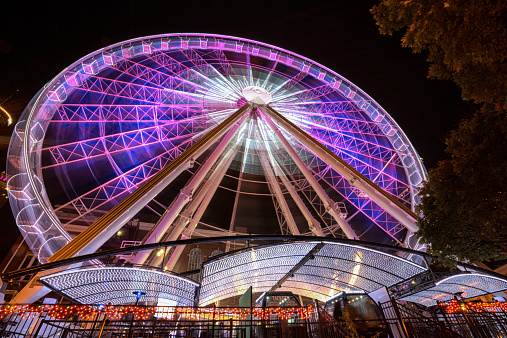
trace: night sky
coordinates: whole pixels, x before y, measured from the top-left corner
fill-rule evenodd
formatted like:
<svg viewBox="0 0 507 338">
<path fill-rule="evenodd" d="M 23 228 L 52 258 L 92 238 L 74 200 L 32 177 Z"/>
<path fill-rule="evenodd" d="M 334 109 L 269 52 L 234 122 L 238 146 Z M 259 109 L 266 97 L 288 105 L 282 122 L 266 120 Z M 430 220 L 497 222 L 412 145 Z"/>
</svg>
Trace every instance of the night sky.
<svg viewBox="0 0 507 338">
<path fill-rule="evenodd" d="M 449 131 L 457 126 L 458 120 L 471 114 L 474 105 L 461 100 L 459 90 L 453 83 L 427 79 L 427 65 L 424 55 L 413 54 L 410 49 L 400 47 L 400 36 L 381 36 L 369 11 L 376 1 L 230 1 L 168 1 L 160 2 L 150 1 L 72 2 L 48 1 L 31 4 L 21 1 L 12 1 L 2 6 L 0 38 L 0 104 L 17 119 L 30 99 L 46 83 L 68 65 L 89 53 L 111 44 L 136 37 L 166 33 L 215 33 L 251 39 L 281 47 L 302 55 L 339 73 L 363 90 L 381 105 L 402 128 L 422 158 L 428 169 L 435 167 L 438 161 L 445 158 L 443 140 Z M 8 249 L 13 238 L 17 237 L 17 229 L 12 227 L 13 219 L 7 202 L 0 212 L 3 222 L 2 226 L 8 234 L 0 240 L 0 247 Z M 14 130 L 12 126 L 0 128 L 0 170 L 4 170 L 8 139 Z M 2 104 L 4 100 L 14 93 L 13 97 Z"/>
</svg>

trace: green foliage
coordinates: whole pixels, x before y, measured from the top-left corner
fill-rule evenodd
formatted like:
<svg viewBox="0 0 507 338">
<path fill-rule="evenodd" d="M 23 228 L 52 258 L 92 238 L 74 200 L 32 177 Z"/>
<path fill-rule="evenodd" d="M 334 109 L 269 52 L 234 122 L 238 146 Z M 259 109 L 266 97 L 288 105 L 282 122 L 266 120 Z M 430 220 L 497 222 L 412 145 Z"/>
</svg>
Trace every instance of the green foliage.
<svg viewBox="0 0 507 338">
<path fill-rule="evenodd" d="M 497 111 L 490 106 L 486 106 L 469 119 L 462 121 L 458 128 L 452 132 L 446 140 L 447 147 L 446 151 L 451 155 L 451 159 L 440 161 L 438 167 L 429 171 L 429 179 L 420 192 L 423 200 L 418 210 L 423 212 L 425 218 L 419 221 L 420 230 L 417 234 L 426 242 L 431 244 L 432 252 L 441 258 L 448 261 L 454 259 L 474 261 L 485 261 L 505 258 L 507 251 L 507 114 L 503 111 Z"/>
<path fill-rule="evenodd" d="M 416 53 L 427 51 L 430 64 L 428 77 L 440 79 L 452 79 L 462 89 L 462 98 L 480 103 L 494 103 L 499 108 L 507 109 L 507 29 L 506 25 L 507 5 L 506 0 L 468 0 L 464 1 L 452 0 L 381 0 L 371 11 L 382 34 L 391 34 L 396 31 L 403 30 L 402 46 L 409 47 Z"/>
</svg>

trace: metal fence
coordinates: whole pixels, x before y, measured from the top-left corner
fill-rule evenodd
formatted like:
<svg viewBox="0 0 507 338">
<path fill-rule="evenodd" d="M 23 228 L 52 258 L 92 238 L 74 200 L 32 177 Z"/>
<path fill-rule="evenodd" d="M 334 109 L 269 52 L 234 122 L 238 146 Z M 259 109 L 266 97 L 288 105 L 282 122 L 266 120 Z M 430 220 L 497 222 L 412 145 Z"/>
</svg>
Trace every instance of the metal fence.
<svg viewBox="0 0 507 338">
<path fill-rule="evenodd" d="M 328 338 L 335 337 L 352 337 L 351 333 L 314 305 L 296 308 L 200 308 L 125 306 L 72 306 L 50 305 L 36 306 L 21 305 L 17 306 L 5 306 L 0 309 L 1 324 L 0 329 L 0 337 L 62 337 L 66 338 L 89 337 L 111 338 L 116 337 L 167 337 L 242 338 L 257 337 L 261 338 L 276 337 L 316 337 Z"/>
<path fill-rule="evenodd" d="M 481 338 L 498 337 L 507 337 L 507 305 L 496 302 L 483 302 L 477 303 L 454 301 L 449 304 L 442 303 L 436 308 L 430 309 L 423 309 L 406 304 L 402 304 L 392 299 L 391 301 L 380 304 L 392 336 L 397 338 L 412 337 L 455 337 L 459 338 L 463 337 L 470 338 L 477 337 Z"/>
<path fill-rule="evenodd" d="M 317 305 L 313 304 L 305 307 L 287 308 L 242 308 L 146 306 L 48 305 L 0 305 L 0 337 L 18 338 L 23 337 L 102 338 L 123 337 L 128 338 L 147 337 L 258 338 L 276 338 L 280 337 L 309 338 L 360 337 L 362 332 L 357 333 L 356 329 L 372 325 L 371 321 L 337 321 Z M 384 316 L 374 325 L 383 329 L 379 337 L 407 338 L 412 337 L 445 337 L 466 338 L 507 337 L 507 305 L 498 303 L 467 303 L 458 301 L 440 305 L 431 311 L 392 300 L 379 304 Z"/>
</svg>

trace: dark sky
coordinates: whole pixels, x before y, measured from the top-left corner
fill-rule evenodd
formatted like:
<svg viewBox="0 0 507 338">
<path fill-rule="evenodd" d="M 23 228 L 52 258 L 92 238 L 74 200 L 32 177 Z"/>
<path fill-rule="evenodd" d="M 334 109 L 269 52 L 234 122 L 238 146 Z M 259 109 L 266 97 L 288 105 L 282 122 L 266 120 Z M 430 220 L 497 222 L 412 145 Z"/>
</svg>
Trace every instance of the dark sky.
<svg viewBox="0 0 507 338">
<path fill-rule="evenodd" d="M 166 33 L 182 33 L 197 32 L 230 35 L 251 39 L 281 47 L 305 56 L 335 71 L 350 80 L 377 101 L 399 124 L 423 159 L 428 169 L 436 166 L 437 161 L 445 158 L 443 140 L 448 131 L 456 126 L 459 119 L 469 115 L 473 108 L 471 104 L 461 101 L 459 90 L 453 83 L 426 79 L 427 67 L 424 55 L 413 54 L 410 49 L 400 47 L 400 36 L 381 36 L 369 11 L 376 1 L 230 1 L 167 1 L 112 1 L 108 2 L 72 1 L 41 1 L 30 4 L 24 1 L 11 1 L 2 5 L 0 26 L 0 102 L 19 89 L 10 100 L 1 105 L 17 118 L 31 97 L 47 82 L 68 65 L 87 54 L 113 43 L 136 37 Z M 3 171 L 7 151 L 6 138 L 12 133 L 13 125 L 8 128 L 0 128 L 0 164 Z M 7 219 L 11 218 L 7 203 L 0 212 Z"/>
</svg>

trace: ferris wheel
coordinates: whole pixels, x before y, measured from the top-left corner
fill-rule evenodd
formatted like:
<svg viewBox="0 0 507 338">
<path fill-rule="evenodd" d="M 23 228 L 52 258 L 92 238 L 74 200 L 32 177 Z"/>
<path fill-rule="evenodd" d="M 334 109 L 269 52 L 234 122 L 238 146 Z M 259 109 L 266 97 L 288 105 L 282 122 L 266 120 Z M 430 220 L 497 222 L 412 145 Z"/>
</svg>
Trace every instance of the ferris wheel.
<svg viewBox="0 0 507 338">
<path fill-rule="evenodd" d="M 416 230 L 414 208 L 418 202 L 417 190 L 426 178 L 426 172 L 417 153 L 399 126 L 373 99 L 342 76 L 307 58 L 274 46 L 235 37 L 205 34 L 170 34 L 129 40 L 98 50 L 73 63 L 54 78 L 32 100 L 16 126 L 9 149 L 7 170 L 10 201 L 18 227 L 40 261 L 44 262 L 76 241 L 81 243 L 66 255 L 94 252 L 133 218 L 151 225 L 142 242 L 180 239 L 181 235 L 191 237 L 197 227 L 206 226 L 230 234 L 246 228 L 248 233 L 313 234 L 319 236 L 345 237 L 387 243 L 407 244 L 410 236 Z M 135 261 L 142 264 L 149 258 L 138 254 Z M 268 225 L 261 218 L 274 215 Z M 225 221 L 219 224 L 220 215 Z"/>
</svg>

